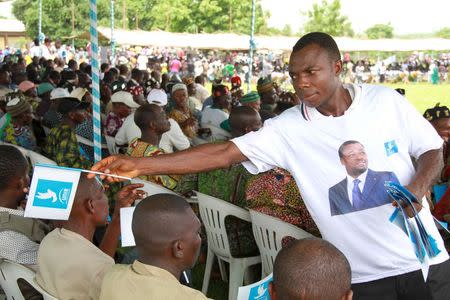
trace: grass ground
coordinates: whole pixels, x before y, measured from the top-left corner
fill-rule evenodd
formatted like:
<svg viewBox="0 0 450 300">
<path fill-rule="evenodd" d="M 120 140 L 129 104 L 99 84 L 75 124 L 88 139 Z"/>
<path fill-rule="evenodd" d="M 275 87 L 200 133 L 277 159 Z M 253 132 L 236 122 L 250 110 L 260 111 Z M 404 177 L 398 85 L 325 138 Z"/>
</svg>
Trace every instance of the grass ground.
<svg viewBox="0 0 450 300">
<path fill-rule="evenodd" d="M 383 84 L 392 88 L 402 88 L 406 90 L 406 96 L 409 101 L 414 105 L 419 112 L 423 114 L 426 109 L 434 106 L 438 101 L 442 105 L 450 106 L 450 84 L 446 84 L 434 85 L 427 83 L 411 83 L 407 84 Z"/>
</svg>

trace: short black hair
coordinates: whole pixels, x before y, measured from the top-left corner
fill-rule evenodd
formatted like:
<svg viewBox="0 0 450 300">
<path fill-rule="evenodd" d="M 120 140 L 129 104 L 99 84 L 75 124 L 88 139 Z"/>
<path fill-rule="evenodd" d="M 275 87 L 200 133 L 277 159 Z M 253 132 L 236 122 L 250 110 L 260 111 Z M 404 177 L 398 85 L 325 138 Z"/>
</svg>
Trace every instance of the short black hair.
<svg viewBox="0 0 450 300">
<path fill-rule="evenodd" d="M 340 299 L 351 289 L 351 270 L 350 265 L 343 253 L 330 243 L 322 239 L 316 238 L 304 238 L 306 239 L 295 240 L 290 243 L 279 252 L 275 260 L 273 270 L 273 284 L 276 292 L 277 298 L 281 300 L 288 299 L 300 299 L 302 295 L 307 299 L 325 299 L 329 300 Z"/>
<path fill-rule="evenodd" d="M 141 129 L 141 133 L 142 132 L 149 127 L 150 122 L 157 119 L 160 108 L 158 105 L 154 104 L 148 104 L 148 103 L 140 106 L 136 111 L 134 117 L 134 121 L 137 126 Z"/>
<path fill-rule="evenodd" d="M 109 63 L 102 63 L 100 67 L 101 71 L 101 72 L 105 72 L 108 68 L 110 66 Z"/>
<path fill-rule="evenodd" d="M 233 136 L 241 135 L 245 134 L 245 128 L 246 128 L 254 124 L 255 118 L 261 117 L 257 111 L 251 107 L 247 106 L 240 106 L 232 109 L 229 116 L 229 123 Z"/>
<path fill-rule="evenodd" d="M 338 150 L 339 158 L 342 159 L 343 157 L 343 151 L 345 147 L 345 146 L 353 144 L 359 144 L 363 146 L 359 141 L 353 140 L 349 140 L 347 141 L 346 141 L 340 146 Z"/>
<path fill-rule="evenodd" d="M 143 76 L 143 72 L 140 70 L 136 68 L 132 69 L 131 73 L 131 77 L 134 78 L 141 76 Z"/>
<path fill-rule="evenodd" d="M 299 39 L 292 49 L 292 53 L 297 52 L 310 45 L 317 45 L 321 48 L 325 50 L 329 53 L 329 57 L 334 60 L 340 60 L 341 56 L 339 49 L 333 37 L 326 33 L 322 32 L 310 32 Z"/>
<path fill-rule="evenodd" d="M 72 59 L 70 61 L 69 59 L 68 66 L 70 69 L 73 69 L 74 66 L 78 64 L 77 63 L 76 60 Z"/>
<path fill-rule="evenodd" d="M 26 159 L 22 153 L 16 147 L 8 145 L 0 145 L 0 191 L 6 188 L 11 181 L 15 178 L 23 175 L 26 171 L 28 167 L 28 163 Z"/>
<path fill-rule="evenodd" d="M 118 66 L 118 69 L 120 73 L 120 75 L 126 75 L 129 71 L 128 66 L 126 64 L 122 64 Z"/>
</svg>

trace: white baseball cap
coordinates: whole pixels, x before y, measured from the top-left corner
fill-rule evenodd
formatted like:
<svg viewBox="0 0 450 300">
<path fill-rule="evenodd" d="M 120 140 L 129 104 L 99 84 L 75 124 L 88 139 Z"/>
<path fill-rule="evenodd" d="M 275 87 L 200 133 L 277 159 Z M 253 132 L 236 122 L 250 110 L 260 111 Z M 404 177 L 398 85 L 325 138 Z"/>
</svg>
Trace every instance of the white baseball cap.
<svg viewBox="0 0 450 300">
<path fill-rule="evenodd" d="M 160 89 L 152 89 L 148 95 L 147 98 L 148 103 L 153 104 L 155 104 L 159 106 L 163 106 L 167 105 L 168 99 L 167 100 L 167 95 L 164 90 Z"/>
<path fill-rule="evenodd" d="M 88 90 L 84 88 L 79 87 L 75 89 L 70 93 L 70 97 L 72 97 L 78 99 L 80 101 L 82 101 L 82 99 L 84 96 L 88 91 Z"/>
<path fill-rule="evenodd" d="M 112 95 L 111 100 L 112 103 L 122 103 L 126 105 L 131 108 L 138 108 L 139 106 L 133 99 L 133 95 L 132 97 L 131 93 L 124 91 L 118 91 Z"/>
<path fill-rule="evenodd" d="M 55 88 L 55 89 L 51 91 L 50 95 L 50 99 L 52 100 L 57 99 L 70 97 L 70 95 L 67 89 L 63 88 Z"/>
</svg>

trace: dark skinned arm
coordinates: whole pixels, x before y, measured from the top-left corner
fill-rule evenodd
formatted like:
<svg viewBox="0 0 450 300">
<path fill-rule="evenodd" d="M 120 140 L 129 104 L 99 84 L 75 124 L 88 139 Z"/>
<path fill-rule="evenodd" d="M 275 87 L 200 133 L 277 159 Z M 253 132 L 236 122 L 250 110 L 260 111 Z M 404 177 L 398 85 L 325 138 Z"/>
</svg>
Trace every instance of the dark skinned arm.
<svg viewBox="0 0 450 300">
<path fill-rule="evenodd" d="M 104 159 L 93 166 L 91 170 L 133 178 L 143 175 L 170 174 L 188 174 L 202 172 L 220 168 L 226 168 L 233 164 L 248 160 L 244 155 L 243 155 L 235 144 L 231 142 L 227 142 L 220 144 L 206 144 L 171 154 L 163 155 L 147 158 L 137 158 L 120 155 L 115 155 Z M 123 180 L 118 178 L 106 177 L 111 182 Z M 88 177 L 94 177 L 96 174 L 89 174 Z"/>
<path fill-rule="evenodd" d="M 419 203 L 421 203 L 423 197 L 429 189 L 434 182 L 438 179 L 440 173 L 444 166 L 443 159 L 442 148 L 434 150 L 430 150 L 422 154 L 417 161 L 416 166 L 416 172 L 412 179 L 410 184 L 405 187 L 418 199 Z M 416 210 L 419 212 L 423 206 L 420 204 L 415 204 Z M 411 218 L 413 216 L 413 212 L 407 209 L 407 213 Z"/>
</svg>

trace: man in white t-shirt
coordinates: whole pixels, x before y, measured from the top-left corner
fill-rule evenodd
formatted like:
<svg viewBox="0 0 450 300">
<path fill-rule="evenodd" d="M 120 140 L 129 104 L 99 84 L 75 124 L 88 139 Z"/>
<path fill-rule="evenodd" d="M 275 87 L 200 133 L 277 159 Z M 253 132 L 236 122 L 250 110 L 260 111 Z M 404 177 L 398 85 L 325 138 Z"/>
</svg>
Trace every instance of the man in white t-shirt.
<svg viewBox="0 0 450 300">
<path fill-rule="evenodd" d="M 184 150 L 190 147 L 190 143 L 187 137 L 183 133 L 180 127 L 176 121 L 170 118 L 168 119 L 171 125 L 169 131 L 162 134 L 159 146 L 167 153 L 172 153 L 177 150 L 179 151 Z M 133 139 L 141 137 L 141 131 L 134 121 L 134 113 L 131 113 L 125 120 L 115 137 L 115 141 L 118 146 L 124 146 L 129 144 Z M 149 94 L 147 98 L 148 103 L 152 104 L 156 104 L 163 107 L 167 104 L 167 95 L 162 89 L 153 89 Z"/>
<path fill-rule="evenodd" d="M 234 163 L 242 162 L 251 173 L 263 172 L 278 166 L 289 171 L 296 180 L 308 210 L 319 228 L 323 237 L 339 249 L 349 260 L 352 270 L 352 289 L 356 299 L 446 299 L 450 293 L 450 267 L 449 258 L 429 210 L 427 202 L 422 199 L 442 168 L 442 140 L 431 126 L 406 99 L 391 89 L 382 86 L 343 84 L 339 78 L 343 68 L 339 50 L 332 37 L 324 33 L 314 32 L 303 36 L 294 47 L 290 58 L 289 71 L 294 88 L 302 103 L 286 111 L 277 117 L 266 121 L 262 129 L 218 145 L 205 145 L 171 155 L 142 159 L 112 156 L 96 164 L 93 169 L 129 177 L 135 177 L 145 174 L 182 174 L 227 167 Z M 370 159 L 367 163 L 367 169 L 394 173 L 400 182 L 422 202 L 417 207 L 424 226 L 440 251 L 438 255 L 429 259 L 430 269 L 425 282 L 421 270 L 421 266 L 408 237 L 400 228 L 388 221 L 395 208 L 390 203 L 371 205 L 366 209 L 357 209 L 344 214 L 333 214 L 329 203 L 329 190 L 347 176 L 347 171 L 337 154 L 341 144 L 350 140 L 360 142 Z M 411 156 L 416 159 L 416 168 L 412 165 Z"/>
</svg>

